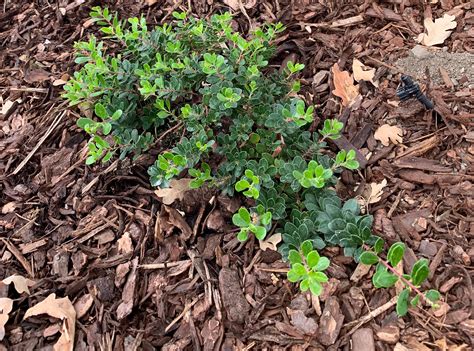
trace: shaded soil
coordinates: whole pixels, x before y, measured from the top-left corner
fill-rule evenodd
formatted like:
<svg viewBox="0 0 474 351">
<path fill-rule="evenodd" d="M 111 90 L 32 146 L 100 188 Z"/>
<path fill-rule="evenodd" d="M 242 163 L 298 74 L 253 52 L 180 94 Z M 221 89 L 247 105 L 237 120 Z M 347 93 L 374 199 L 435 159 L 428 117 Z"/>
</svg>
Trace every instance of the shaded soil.
<svg viewBox="0 0 474 351">
<path fill-rule="evenodd" d="M 242 1 L 234 21 L 244 34 L 256 24 L 281 20 L 288 28 L 279 39 L 275 67 L 291 57 L 307 65 L 301 76 L 304 96 L 317 105 L 317 121 L 334 116 L 346 123 L 343 142 L 332 147 L 355 147 L 368 161 L 360 173 L 344 173 L 339 189 L 345 197 L 361 195 L 367 184 L 388 181 L 380 200 L 367 208 L 375 217 L 374 231 L 390 243 L 402 239 L 408 248 L 403 270 L 409 271 L 416 256 L 429 258 L 433 273 L 425 287 L 439 289 L 444 301 L 438 311 L 416 309 L 400 320 L 394 310 L 395 289 L 375 290 L 370 281 L 371 273 L 359 268 L 337 248 L 328 248 L 322 253 L 332 258 L 329 284 L 319 299 L 301 293 L 284 279 L 287 267 L 273 250 L 260 251 L 255 241 L 239 244 L 229 218 L 239 204 L 238 200 L 196 193 L 175 206 L 163 206 L 147 182 L 146 165 L 151 161 L 142 156 L 136 163 L 116 161 L 106 165 L 84 166 L 87 137 L 74 125 L 80 111 L 69 109 L 60 97 L 63 82 L 74 72 L 73 43 L 96 30 L 87 23 L 89 9 L 96 1 L 55 1 L 4 1 L 0 14 L 0 82 L 2 110 L 0 116 L 0 279 L 17 273 L 34 281 L 28 296 L 0 283 L 0 296 L 14 299 L 0 349 L 17 350 L 51 349 L 59 337 L 61 323 L 44 315 L 23 319 L 26 310 L 52 294 L 69 299 L 76 307 L 75 350 L 248 350 L 253 349 L 328 350 L 470 350 L 474 342 L 474 297 L 472 289 L 474 250 L 474 172 L 473 95 L 468 83 L 447 87 L 445 82 L 418 81 L 437 108 L 426 112 L 416 99 L 400 103 L 395 96 L 400 71 L 393 65 L 415 45 L 413 38 L 423 31 L 423 17 L 431 12 L 436 18 L 447 12 L 455 13 L 458 26 L 445 44 L 449 52 L 472 53 L 473 16 L 468 4 L 447 0 L 423 6 L 417 1 L 349 1 Z M 160 23 L 178 8 L 202 17 L 228 8 L 234 1 L 142 1 L 124 0 L 110 5 L 126 17 L 143 13 L 149 23 Z M 376 69 L 379 87 L 360 82 L 361 102 L 345 109 L 334 95 L 330 70 L 336 61 L 343 70 L 351 70 L 353 57 Z M 386 122 L 403 129 L 403 144 L 384 146 L 373 137 L 374 131 Z"/>
</svg>

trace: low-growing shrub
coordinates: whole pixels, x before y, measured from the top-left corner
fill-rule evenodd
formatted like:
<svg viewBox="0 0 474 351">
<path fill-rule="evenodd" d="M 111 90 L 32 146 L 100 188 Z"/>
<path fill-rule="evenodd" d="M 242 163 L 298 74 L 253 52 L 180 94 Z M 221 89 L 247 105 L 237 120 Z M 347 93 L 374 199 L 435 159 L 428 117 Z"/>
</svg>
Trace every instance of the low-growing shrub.
<svg viewBox="0 0 474 351">
<path fill-rule="evenodd" d="M 143 17 L 120 20 L 106 9 L 94 8 L 91 16 L 105 36 L 108 46 L 91 34 L 88 41 L 76 43 L 77 54 L 76 63 L 83 65 L 65 86 L 65 98 L 82 109 L 94 111 L 95 116 L 80 118 L 76 123 L 91 135 L 87 164 L 106 162 L 116 155 L 120 158 L 136 156 L 163 141 L 164 134 L 168 148 L 162 151 L 148 171 L 152 186 L 163 188 L 170 186 L 170 180 L 185 176 L 191 178 L 190 188 L 214 187 L 231 196 L 237 192 L 248 198 L 249 208 L 243 206 L 231 219 L 240 229 L 238 240 L 246 241 L 250 234 L 263 241 L 273 224 L 281 229 L 283 240 L 279 250 L 291 266 L 287 279 L 300 283 L 301 290 L 319 294 L 327 278 L 323 272 L 329 265 L 329 260 L 316 252 L 329 244 L 343 247 L 345 254 L 369 263 L 379 263 L 374 279 L 375 287 L 392 286 L 396 276 L 387 271 L 387 266 L 377 255 L 383 242 L 371 233 L 372 215 L 361 215 L 358 203 L 353 199 L 342 202 L 333 189 L 343 168 L 353 170 L 359 167 L 353 150 L 340 151 L 333 158 L 327 147 L 327 140 L 339 138 L 343 125 L 340 121 L 327 119 L 318 132 L 313 132 L 314 106 L 308 106 L 299 94 L 300 84 L 294 77 L 305 65 L 289 62 L 282 72 L 269 68 L 269 60 L 275 51 L 272 42 L 283 29 L 281 24 L 269 25 L 256 29 L 248 40 L 231 28 L 231 14 L 213 15 L 209 21 L 188 17 L 183 13 L 174 13 L 174 25 L 166 24 L 150 29 Z M 423 281 L 413 274 L 402 277 L 411 291 Z M 362 253 L 371 246 L 377 247 L 377 252 Z"/>
</svg>

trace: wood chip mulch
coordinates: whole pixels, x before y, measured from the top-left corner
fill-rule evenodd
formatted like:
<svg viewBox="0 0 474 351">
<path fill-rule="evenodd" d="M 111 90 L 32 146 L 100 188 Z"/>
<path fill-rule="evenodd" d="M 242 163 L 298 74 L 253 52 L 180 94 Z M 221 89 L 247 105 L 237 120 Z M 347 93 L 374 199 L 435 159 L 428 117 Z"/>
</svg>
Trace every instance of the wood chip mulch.
<svg viewBox="0 0 474 351">
<path fill-rule="evenodd" d="M 79 112 L 69 108 L 60 96 L 63 84 L 74 71 L 73 43 L 96 31 L 87 20 L 90 7 L 99 3 L 91 0 L 25 1 L 3 0 L 0 17 L 0 279 L 17 275 L 13 285 L 4 280 L 0 285 L 0 350 L 51 350 L 59 340 L 66 351 L 73 341 L 75 350 L 417 350 L 472 350 L 474 346 L 474 297 L 472 283 L 474 252 L 474 106 L 473 82 L 465 79 L 451 80 L 444 69 L 442 85 L 429 80 L 429 73 L 416 78 L 428 97 L 434 102 L 437 111 L 426 111 L 416 99 L 400 102 L 395 93 L 404 69 L 396 66 L 397 60 L 408 55 L 416 43 L 414 38 L 423 31 L 423 20 L 429 13 L 436 19 L 447 13 L 455 15 L 457 27 L 444 44 L 447 52 L 473 54 L 474 20 L 471 3 L 454 0 L 425 1 L 409 0 L 366 1 L 298 0 L 232 1 L 193 0 L 187 1 L 127 0 L 108 3 L 125 17 L 143 13 L 149 23 L 162 23 L 175 10 L 185 10 L 202 17 L 234 7 L 235 23 L 243 33 L 261 23 L 282 21 L 288 30 L 278 39 L 275 68 L 290 58 L 306 64 L 301 78 L 304 96 L 317 105 L 317 118 L 337 117 L 345 123 L 344 138 L 331 147 L 353 147 L 366 162 L 359 173 L 344 173 L 339 191 L 349 197 L 361 195 L 369 184 L 387 181 L 379 200 L 367 208 L 375 217 L 374 231 L 389 242 L 404 241 L 408 248 L 403 270 L 408 271 L 416 257 L 428 257 L 433 272 L 425 288 L 437 288 L 442 294 L 443 302 L 437 311 L 414 309 L 404 318 L 397 318 L 394 309 L 395 289 L 375 290 L 370 282 L 372 272 L 359 268 L 337 248 L 328 248 L 323 253 L 332 258 L 329 283 L 320 299 L 301 293 L 285 279 L 287 266 L 275 251 L 261 251 L 253 240 L 240 245 L 229 219 L 239 201 L 204 193 L 167 207 L 161 203 L 148 183 L 146 169 L 150 159 L 142 158 L 135 163 L 115 161 L 105 165 L 85 166 L 87 136 L 74 125 Z M 345 109 L 334 95 L 331 67 L 337 62 L 341 70 L 351 71 L 354 57 L 376 70 L 379 87 L 364 81 L 359 82 L 361 100 Z M 396 125 L 403 131 L 403 143 L 384 146 L 373 137 L 378 127 L 385 124 Z"/>
</svg>

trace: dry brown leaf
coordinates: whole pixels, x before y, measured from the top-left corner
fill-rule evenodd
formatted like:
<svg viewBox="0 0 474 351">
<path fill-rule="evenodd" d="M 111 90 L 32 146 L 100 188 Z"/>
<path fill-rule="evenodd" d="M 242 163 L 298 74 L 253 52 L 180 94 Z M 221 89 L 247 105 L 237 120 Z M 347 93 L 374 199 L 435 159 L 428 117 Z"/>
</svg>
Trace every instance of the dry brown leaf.
<svg viewBox="0 0 474 351">
<path fill-rule="evenodd" d="M 456 20 L 454 15 L 443 14 L 444 16 L 435 20 L 434 23 L 432 18 L 425 18 L 424 23 L 426 33 L 423 33 L 418 36 L 417 41 L 422 44 L 428 46 L 432 46 L 445 43 L 444 42 L 452 33 L 451 29 L 456 28 L 457 24 Z"/>
<path fill-rule="evenodd" d="M 9 318 L 9 313 L 11 312 L 13 304 L 13 300 L 9 298 L 0 298 L 0 341 L 4 339 L 5 333 L 5 329 L 4 327 L 7 322 Z"/>
<path fill-rule="evenodd" d="M 367 197 L 367 204 L 371 204 L 376 203 L 381 200 L 381 198 L 383 194 L 383 189 L 387 184 L 387 180 L 383 179 L 381 183 L 370 183 L 370 193 Z"/>
<path fill-rule="evenodd" d="M 391 142 L 394 144 L 398 144 L 402 142 L 403 140 L 403 136 L 402 138 L 403 133 L 402 129 L 396 126 L 391 126 L 387 124 L 384 124 L 378 128 L 374 134 L 374 138 L 377 140 L 381 141 L 381 142 L 384 146 L 388 146 Z"/>
<path fill-rule="evenodd" d="M 258 242 L 261 250 L 264 251 L 267 249 L 275 251 L 277 251 L 277 244 L 281 242 L 282 238 L 282 237 L 281 233 L 276 233 L 264 240 Z"/>
<path fill-rule="evenodd" d="M 353 67 L 352 65 L 353 71 L 354 79 L 358 82 L 362 80 L 371 82 L 375 87 L 378 87 L 379 82 L 373 80 L 377 69 L 366 66 L 360 61 L 354 58 L 353 63 Z"/>
<path fill-rule="evenodd" d="M 189 184 L 192 179 L 187 178 L 183 178 L 178 180 L 171 180 L 169 188 L 160 189 L 155 191 L 155 193 L 158 197 L 162 198 L 162 202 L 166 205 L 170 205 L 171 204 L 178 199 L 182 200 L 186 191 L 190 190 Z"/>
<path fill-rule="evenodd" d="M 13 202 L 9 202 L 2 206 L 1 212 L 2 214 L 6 214 L 14 212 L 18 205 L 16 202 L 12 201 Z"/>
<path fill-rule="evenodd" d="M 29 287 L 34 285 L 36 283 L 32 280 L 31 280 L 19 275 L 12 275 L 12 276 L 5 278 L 5 279 L 1 281 L 6 285 L 13 283 L 14 286 L 16 291 L 20 294 L 24 293 L 25 291 L 28 295 L 30 294 Z"/>
<path fill-rule="evenodd" d="M 331 92 L 342 99 L 342 105 L 346 107 L 351 105 L 359 94 L 359 89 L 357 85 L 354 85 L 354 81 L 352 76 L 346 71 L 341 71 L 337 63 L 335 63 L 331 70 L 333 74 L 333 81 L 335 89 Z"/>
<path fill-rule="evenodd" d="M 158 0 L 145 0 L 146 5 L 151 6 L 158 2 Z"/>
<path fill-rule="evenodd" d="M 54 351 L 72 351 L 74 346 L 76 314 L 74 307 L 68 297 L 58 299 L 54 293 L 49 295 L 46 299 L 40 302 L 26 311 L 24 319 L 42 314 L 46 314 L 52 317 L 60 319 L 63 321 L 61 331 L 61 336 L 53 347 Z"/>
<path fill-rule="evenodd" d="M 133 245 L 131 237 L 129 232 L 125 232 L 122 236 L 122 237 L 117 240 L 118 248 L 119 253 L 125 253 L 123 254 L 129 253 L 133 251 Z"/>
</svg>

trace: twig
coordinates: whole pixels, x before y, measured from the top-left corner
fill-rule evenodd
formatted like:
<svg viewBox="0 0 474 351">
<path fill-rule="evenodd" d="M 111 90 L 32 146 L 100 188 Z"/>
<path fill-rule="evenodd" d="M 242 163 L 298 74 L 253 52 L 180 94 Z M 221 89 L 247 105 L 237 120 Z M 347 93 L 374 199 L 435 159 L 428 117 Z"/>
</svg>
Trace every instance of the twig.
<svg viewBox="0 0 474 351">
<path fill-rule="evenodd" d="M 346 335 L 350 335 L 354 333 L 361 326 L 389 309 L 395 305 L 397 301 L 398 297 L 394 295 L 394 297 L 384 304 L 362 317 L 355 321 L 346 324 L 345 327 L 355 325 L 355 327 L 350 330 Z"/>
<path fill-rule="evenodd" d="M 181 313 L 165 328 L 165 333 L 167 333 L 172 327 L 175 324 L 184 316 L 191 307 L 199 301 L 199 298 L 203 295 L 201 294 L 200 296 L 193 299 L 191 303 L 187 304 Z"/>
<path fill-rule="evenodd" d="M 15 175 L 24 167 L 39 148 L 59 124 L 64 116 L 66 112 L 66 110 L 64 110 L 60 115 L 56 117 L 52 124 L 48 129 L 44 135 L 26 157 L 17 167 L 13 172 L 12 174 Z"/>
<path fill-rule="evenodd" d="M 163 263 L 145 264 L 139 265 L 139 268 L 144 269 L 161 269 L 173 267 L 181 265 L 185 263 L 187 263 L 192 262 L 189 260 L 184 260 L 182 261 L 168 262 Z"/>
</svg>

